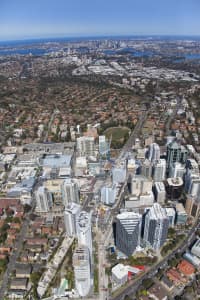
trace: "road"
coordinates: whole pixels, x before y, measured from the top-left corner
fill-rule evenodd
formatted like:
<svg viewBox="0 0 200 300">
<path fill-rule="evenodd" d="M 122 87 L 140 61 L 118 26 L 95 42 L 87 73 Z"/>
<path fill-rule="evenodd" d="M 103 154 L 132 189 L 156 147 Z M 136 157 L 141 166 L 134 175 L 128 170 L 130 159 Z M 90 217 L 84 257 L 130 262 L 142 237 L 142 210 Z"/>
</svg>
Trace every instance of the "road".
<svg viewBox="0 0 200 300">
<path fill-rule="evenodd" d="M 98 241 L 97 242 L 98 246 L 99 272 L 99 299 L 102 300 L 108 299 L 109 297 L 107 287 L 108 289 L 108 277 L 105 272 L 106 256 L 105 250 L 107 247 L 109 243 L 111 235 L 113 230 L 112 225 L 114 218 L 115 214 L 118 213 L 122 200 L 123 200 L 124 190 L 127 184 L 127 182 L 125 182 L 120 191 L 117 202 L 115 204 L 112 208 L 111 210 L 112 210 L 110 218 L 108 219 L 107 228 L 105 232 L 103 232 L 99 230 L 97 234 L 99 235 Z M 116 161 L 124 160 L 125 158 L 126 153 L 131 150 L 136 138 L 137 138 L 146 119 L 149 111 L 144 111 L 141 115 L 135 127 L 128 140 L 122 149 L 117 160 Z"/>
<path fill-rule="evenodd" d="M 44 142 L 44 143 L 48 141 L 48 137 L 49 133 L 50 130 L 54 119 L 56 114 L 57 114 L 58 111 L 55 109 L 54 110 L 49 121 L 47 130 L 45 134 L 43 142 Z"/>
<path fill-rule="evenodd" d="M 189 231 L 187 238 L 175 249 L 170 253 L 161 261 L 156 264 L 145 273 L 141 275 L 141 276 L 130 282 L 128 284 L 118 295 L 111 297 L 110 296 L 110 300 L 123 300 L 126 295 L 130 296 L 135 294 L 144 279 L 154 276 L 158 269 L 163 267 L 169 259 L 173 258 L 176 253 L 183 253 L 188 247 L 196 238 L 195 232 L 194 228 L 200 225 L 200 219 L 198 219 L 198 221 L 194 224 L 193 228 Z"/>
<path fill-rule="evenodd" d="M 7 286 L 11 277 L 12 272 L 15 270 L 15 265 L 23 246 L 23 240 L 24 240 L 28 229 L 29 223 L 29 219 L 25 219 L 22 225 L 22 227 L 18 238 L 15 242 L 13 251 L 10 257 L 6 272 L 5 271 L 4 275 L 0 290 L 0 299 L 4 299 L 4 295 L 7 289 Z"/>
</svg>

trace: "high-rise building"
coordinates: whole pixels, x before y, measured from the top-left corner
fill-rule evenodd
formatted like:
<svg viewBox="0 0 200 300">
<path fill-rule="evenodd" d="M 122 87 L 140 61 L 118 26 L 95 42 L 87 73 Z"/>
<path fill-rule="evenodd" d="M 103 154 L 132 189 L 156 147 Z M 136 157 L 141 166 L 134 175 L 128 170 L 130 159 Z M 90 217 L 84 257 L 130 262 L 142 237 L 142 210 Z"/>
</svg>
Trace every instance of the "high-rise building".
<svg viewBox="0 0 200 300">
<path fill-rule="evenodd" d="M 153 163 L 158 160 L 160 159 L 160 148 L 158 144 L 156 143 L 154 143 L 149 146 L 148 155 L 148 159 Z"/>
<path fill-rule="evenodd" d="M 187 217 L 188 217 L 186 212 L 184 208 L 182 203 L 177 203 L 176 206 L 176 224 L 179 225 L 185 225 L 187 221 Z"/>
<path fill-rule="evenodd" d="M 132 212 L 124 212 L 122 213 L 117 215 L 116 220 L 116 247 L 123 253 L 127 256 L 129 256 L 133 254 L 133 253 L 140 244 L 141 226 L 142 215 Z"/>
<path fill-rule="evenodd" d="M 196 198 L 189 196 L 186 201 L 185 209 L 187 214 L 192 217 L 195 218 L 199 215 L 200 209 L 200 203 Z"/>
<path fill-rule="evenodd" d="M 122 166 L 117 166 L 112 169 L 112 179 L 113 183 L 124 183 L 126 179 L 126 169 L 125 165 L 120 165 Z"/>
<path fill-rule="evenodd" d="M 76 290 L 77 290 L 80 297 L 84 297 L 88 295 L 90 291 L 92 286 L 91 273 L 91 263 L 90 254 L 89 250 L 87 246 L 81 245 L 74 251 L 73 258 L 73 264 L 75 279 L 75 284 Z"/>
<path fill-rule="evenodd" d="M 182 164 L 178 162 L 173 163 L 170 167 L 169 172 L 169 177 L 174 178 L 179 177 L 183 178 L 185 173 L 185 166 Z"/>
<path fill-rule="evenodd" d="M 163 245 L 166 240 L 168 232 L 169 222 L 165 209 L 161 207 L 158 203 L 155 203 L 149 210 L 146 215 L 145 217 L 144 236 L 143 238 L 147 245 L 151 247 L 155 250 L 157 250 Z"/>
<path fill-rule="evenodd" d="M 160 204 L 164 204 L 165 202 L 166 196 L 166 192 L 165 187 L 163 182 L 155 182 L 153 190 L 154 190 L 155 197 L 156 201 Z"/>
<path fill-rule="evenodd" d="M 108 140 L 107 140 L 105 135 L 101 136 L 99 136 L 99 154 L 102 156 L 106 155 L 107 156 L 109 155 L 110 149 L 110 145 Z"/>
<path fill-rule="evenodd" d="M 167 168 L 169 169 L 172 164 L 176 162 L 178 162 L 185 163 L 187 159 L 188 153 L 187 149 L 183 146 L 176 142 L 178 141 L 175 140 L 173 141 L 167 145 Z"/>
<path fill-rule="evenodd" d="M 76 236 L 77 234 L 77 222 L 81 209 L 80 205 L 77 204 L 72 202 L 65 208 L 64 215 L 64 219 L 66 234 L 69 236 Z"/>
<path fill-rule="evenodd" d="M 88 247 L 90 252 L 91 258 L 92 256 L 92 239 L 91 222 L 91 215 L 88 213 L 84 211 L 80 211 L 82 212 L 80 213 L 77 221 L 77 230 L 78 244 L 80 245 L 84 245 Z"/>
<path fill-rule="evenodd" d="M 176 177 L 178 178 L 168 178 L 166 184 L 166 189 L 168 196 L 169 198 L 170 196 L 171 200 L 174 200 L 180 198 L 181 195 L 183 190 L 183 181 L 181 177 Z"/>
<path fill-rule="evenodd" d="M 188 159 L 186 162 L 186 170 L 190 171 L 190 173 L 195 175 L 199 176 L 199 168 L 198 164 L 195 159 Z"/>
<path fill-rule="evenodd" d="M 147 194 L 151 192 L 152 190 L 152 184 L 153 184 L 152 180 L 144 176 L 138 175 L 132 177 L 131 186 L 131 194 L 135 196 L 138 196 L 142 194 Z"/>
<path fill-rule="evenodd" d="M 175 223 L 176 216 L 176 212 L 174 208 L 168 207 L 164 209 L 166 210 L 166 212 L 169 222 L 169 227 L 174 227 Z"/>
<path fill-rule="evenodd" d="M 161 160 L 157 160 L 154 165 L 153 170 L 153 180 L 156 182 L 160 182 L 164 180 L 165 179 L 166 169 L 166 160 L 164 159 L 159 159 Z"/>
<path fill-rule="evenodd" d="M 113 205 L 115 202 L 117 194 L 117 188 L 115 184 L 114 184 L 110 187 L 105 186 L 101 188 L 101 202 L 107 205 Z"/>
<path fill-rule="evenodd" d="M 80 157 L 81 156 L 95 156 L 95 141 L 94 137 L 88 137 L 85 136 L 77 138 L 77 151 Z"/>
<path fill-rule="evenodd" d="M 61 188 L 62 192 L 63 203 L 66 208 L 71 202 L 77 203 L 77 205 L 80 201 L 79 200 L 79 191 L 78 184 L 70 178 L 68 178 L 64 180 Z"/>
<path fill-rule="evenodd" d="M 52 194 L 48 191 L 48 189 L 43 186 L 40 186 L 35 193 L 36 201 L 36 208 L 37 212 L 39 212 L 43 213 L 48 212 L 51 208 L 53 204 Z"/>
<path fill-rule="evenodd" d="M 142 162 L 141 173 L 142 175 L 148 178 L 151 178 L 152 176 L 152 164 L 150 160 L 146 159 L 145 159 L 143 163 Z"/>
</svg>

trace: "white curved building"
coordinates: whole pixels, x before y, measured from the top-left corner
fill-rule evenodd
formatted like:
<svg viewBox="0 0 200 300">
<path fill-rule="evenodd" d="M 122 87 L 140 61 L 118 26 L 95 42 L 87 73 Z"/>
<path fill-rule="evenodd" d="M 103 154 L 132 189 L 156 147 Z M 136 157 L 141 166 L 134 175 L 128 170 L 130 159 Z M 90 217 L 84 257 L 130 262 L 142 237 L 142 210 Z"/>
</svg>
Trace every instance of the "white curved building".
<svg viewBox="0 0 200 300">
<path fill-rule="evenodd" d="M 91 215 L 84 211 L 82 211 L 79 215 L 77 222 L 77 231 L 78 243 L 79 245 L 83 245 L 88 247 L 90 252 L 90 256 L 92 257 L 92 240 L 91 223 Z"/>
<path fill-rule="evenodd" d="M 75 278 L 75 286 L 78 292 L 80 297 L 84 297 L 88 295 L 90 291 L 92 285 L 91 274 L 91 268 L 90 253 L 88 248 L 87 247 L 83 245 L 84 246 L 79 246 L 75 251 L 73 255 L 73 263 Z"/>
</svg>

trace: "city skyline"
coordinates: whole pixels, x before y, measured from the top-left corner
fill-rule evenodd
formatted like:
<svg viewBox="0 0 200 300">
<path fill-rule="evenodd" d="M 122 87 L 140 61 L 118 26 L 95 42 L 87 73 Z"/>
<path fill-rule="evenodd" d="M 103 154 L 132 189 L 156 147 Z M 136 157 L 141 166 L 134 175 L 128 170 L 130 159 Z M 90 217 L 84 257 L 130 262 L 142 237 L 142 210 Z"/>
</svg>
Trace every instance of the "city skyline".
<svg viewBox="0 0 200 300">
<path fill-rule="evenodd" d="M 127 35 L 199 35 L 198 29 L 200 26 L 200 22 L 198 14 L 200 4 L 197 0 L 189 1 L 177 1 L 174 4 L 172 0 L 161 4 L 158 0 L 151 1 L 143 0 L 139 2 L 127 0 L 121 2 L 112 0 L 108 2 L 104 1 L 93 1 L 89 0 L 82 2 L 78 0 L 66 3 L 66 1 L 60 0 L 59 2 L 47 1 L 48 0 L 29 2 L 22 0 L 17 2 L 12 1 L 3 1 L 0 5 L 0 40 L 5 40 L 33 38 L 73 37 L 90 36 Z"/>
</svg>

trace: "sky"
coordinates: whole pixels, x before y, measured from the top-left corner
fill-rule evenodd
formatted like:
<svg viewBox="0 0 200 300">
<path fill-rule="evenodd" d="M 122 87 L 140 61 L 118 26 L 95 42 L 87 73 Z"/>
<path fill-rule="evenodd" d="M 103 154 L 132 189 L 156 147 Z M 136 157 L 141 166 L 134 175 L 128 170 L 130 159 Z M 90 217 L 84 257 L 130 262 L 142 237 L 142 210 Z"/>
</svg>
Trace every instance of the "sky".
<svg viewBox="0 0 200 300">
<path fill-rule="evenodd" d="M 119 35 L 200 35 L 200 0 L 104 0 L 9 0 L 0 0 L 0 40 L 52 37 L 67 37 Z"/>
</svg>

